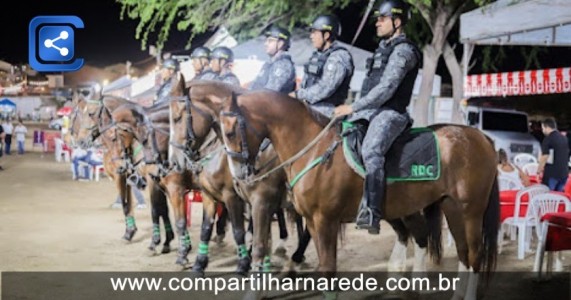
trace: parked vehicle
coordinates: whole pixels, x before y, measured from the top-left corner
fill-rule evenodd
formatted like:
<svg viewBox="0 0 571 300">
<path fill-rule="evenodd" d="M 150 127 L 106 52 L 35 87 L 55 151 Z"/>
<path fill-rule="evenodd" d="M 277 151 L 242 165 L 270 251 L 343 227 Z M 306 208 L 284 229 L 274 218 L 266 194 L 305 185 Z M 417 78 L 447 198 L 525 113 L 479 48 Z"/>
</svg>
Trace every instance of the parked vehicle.
<svg viewBox="0 0 571 300">
<path fill-rule="evenodd" d="M 540 143 L 529 131 L 528 115 L 523 112 L 514 110 L 468 106 L 466 116 L 466 124 L 481 130 L 494 141 L 496 150 L 501 148 L 505 150 L 510 160 L 519 153 L 527 153 L 537 157 L 540 153 Z"/>
</svg>

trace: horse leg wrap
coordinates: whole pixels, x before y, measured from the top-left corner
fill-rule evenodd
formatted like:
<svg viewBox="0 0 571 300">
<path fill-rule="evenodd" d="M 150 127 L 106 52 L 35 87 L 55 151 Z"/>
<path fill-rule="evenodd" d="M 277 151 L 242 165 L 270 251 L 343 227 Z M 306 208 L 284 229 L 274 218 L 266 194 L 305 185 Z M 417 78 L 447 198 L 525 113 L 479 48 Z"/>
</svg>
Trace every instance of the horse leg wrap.
<svg viewBox="0 0 571 300">
<path fill-rule="evenodd" d="M 166 234 L 166 238 L 165 244 L 167 244 L 174 239 L 174 233 L 172 227 L 170 223 L 165 223 L 164 226 Z"/>
<path fill-rule="evenodd" d="M 126 222 L 126 226 L 128 230 L 136 229 L 135 218 L 132 216 L 127 216 L 125 220 Z"/>
<path fill-rule="evenodd" d="M 186 228 L 186 219 L 179 219 L 176 223 L 177 231 L 179 235 L 179 249 L 177 261 L 177 264 L 185 265 L 188 261 L 187 256 L 191 249 L 191 242 L 190 237 Z"/>
<path fill-rule="evenodd" d="M 158 245 L 160 242 L 160 225 L 158 224 L 153 224 L 153 231 L 152 240 L 155 245 Z"/>
<path fill-rule="evenodd" d="M 137 230 L 136 223 L 135 225 L 135 220 L 133 216 L 127 216 L 125 220 L 126 222 L 126 228 L 125 233 L 123 237 L 126 241 L 131 241 L 133 237 Z"/>
<path fill-rule="evenodd" d="M 263 272 L 270 272 L 271 266 L 271 261 L 270 256 L 265 256 L 264 259 L 262 269 Z"/>
</svg>

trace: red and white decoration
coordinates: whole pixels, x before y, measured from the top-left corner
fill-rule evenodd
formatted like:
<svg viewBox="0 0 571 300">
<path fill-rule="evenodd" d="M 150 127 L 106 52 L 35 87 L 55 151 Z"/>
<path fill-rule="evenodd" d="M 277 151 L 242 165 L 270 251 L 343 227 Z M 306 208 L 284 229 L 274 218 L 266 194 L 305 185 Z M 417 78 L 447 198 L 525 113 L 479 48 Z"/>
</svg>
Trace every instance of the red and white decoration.
<svg viewBox="0 0 571 300">
<path fill-rule="evenodd" d="M 464 97 L 482 97 L 505 96 L 532 95 L 542 94 L 571 93 L 571 68 L 559 68 L 555 69 L 550 69 L 487 74 L 470 75 L 466 77 L 464 84 Z"/>
</svg>

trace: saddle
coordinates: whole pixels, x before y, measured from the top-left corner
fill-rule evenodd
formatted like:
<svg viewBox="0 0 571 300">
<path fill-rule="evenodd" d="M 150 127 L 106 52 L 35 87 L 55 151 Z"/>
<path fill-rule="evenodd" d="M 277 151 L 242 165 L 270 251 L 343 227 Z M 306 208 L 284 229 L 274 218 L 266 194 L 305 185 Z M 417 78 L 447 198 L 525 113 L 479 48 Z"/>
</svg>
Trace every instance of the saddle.
<svg viewBox="0 0 571 300">
<path fill-rule="evenodd" d="M 426 128 L 410 128 L 410 124 L 399 137 L 395 141 L 386 155 L 386 159 L 385 168 L 387 176 L 387 182 L 408 181 L 428 181 L 440 179 L 440 157 L 438 141 L 433 130 Z M 362 152 L 362 143 L 367 130 L 367 125 L 360 122 L 355 123 L 344 121 L 341 127 L 341 135 L 343 138 L 343 150 L 345 158 L 350 167 L 359 175 L 364 178 L 366 174 L 361 154 Z"/>
</svg>

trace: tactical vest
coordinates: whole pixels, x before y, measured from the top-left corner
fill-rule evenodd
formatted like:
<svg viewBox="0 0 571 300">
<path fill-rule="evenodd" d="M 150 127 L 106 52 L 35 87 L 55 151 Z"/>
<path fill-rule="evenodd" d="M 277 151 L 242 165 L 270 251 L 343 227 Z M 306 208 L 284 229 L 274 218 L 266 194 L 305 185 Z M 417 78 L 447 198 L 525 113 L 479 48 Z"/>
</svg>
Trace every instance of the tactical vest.
<svg viewBox="0 0 571 300">
<path fill-rule="evenodd" d="M 412 45 L 417 59 L 417 65 L 407 73 L 391 99 L 389 99 L 382 107 L 390 108 L 401 113 L 406 113 L 406 108 L 410 102 L 415 81 L 418 73 L 421 57 L 420 52 L 415 44 L 403 36 L 399 36 L 392 41 L 387 47 L 379 47 L 371 58 L 367 59 L 367 75 L 363 83 L 361 91 L 361 97 L 366 96 L 372 88 L 379 84 L 391 54 L 397 45 L 404 43 Z"/>
<path fill-rule="evenodd" d="M 203 70 L 202 72 L 195 76 L 195 79 L 198 80 L 212 80 L 216 78 L 217 76 L 217 74 L 211 70 Z"/>
<path fill-rule="evenodd" d="M 271 70 L 274 64 L 282 60 L 287 60 L 291 64 L 293 69 L 293 63 L 290 55 L 282 54 L 274 61 L 265 63 L 259 75 L 256 79 L 252 84 L 250 88 L 252 90 L 256 90 L 264 88 L 267 84 L 270 78 L 274 74 L 270 74 L 270 70 Z M 283 87 L 282 85 L 281 89 L 276 92 L 289 93 L 295 90 L 295 84 L 296 86 L 295 77 L 295 70 L 288 79 L 287 83 Z"/>
<path fill-rule="evenodd" d="M 233 73 L 229 72 L 223 75 L 218 77 L 218 80 L 222 82 L 229 83 L 234 83 L 231 81 L 227 79 L 234 78 L 235 80 L 235 81 L 239 82 L 239 80 L 237 76 Z"/>
<path fill-rule="evenodd" d="M 154 103 L 158 103 L 161 102 L 168 100 L 172 87 L 174 74 L 173 77 L 171 77 L 161 85 L 157 93 L 157 97 Z"/>
<path fill-rule="evenodd" d="M 323 70 L 329 56 L 334 52 L 339 50 L 348 51 L 346 48 L 336 45 L 334 45 L 324 52 L 315 51 L 307 64 L 304 65 L 305 76 L 301 86 L 302 89 L 311 87 L 316 84 L 323 74 Z M 336 106 L 343 104 L 347 98 L 350 86 L 351 74 L 348 74 L 332 96 L 325 100 L 325 102 L 330 103 Z"/>
</svg>

